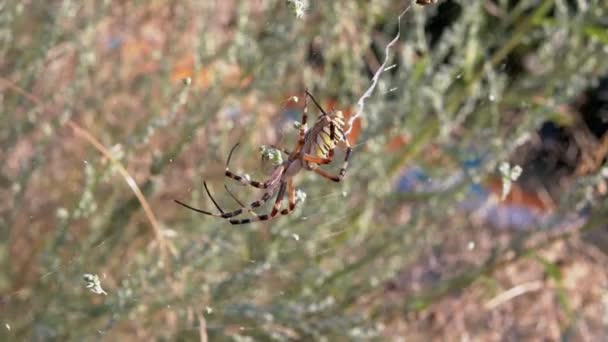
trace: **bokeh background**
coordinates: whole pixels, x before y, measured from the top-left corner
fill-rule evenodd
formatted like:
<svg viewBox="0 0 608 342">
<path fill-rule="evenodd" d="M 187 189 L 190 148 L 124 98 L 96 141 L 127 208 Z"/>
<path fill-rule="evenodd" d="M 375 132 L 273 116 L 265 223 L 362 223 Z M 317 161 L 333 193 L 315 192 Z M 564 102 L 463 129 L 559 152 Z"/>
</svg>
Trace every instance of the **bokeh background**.
<svg viewBox="0 0 608 342">
<path fill-rule="evenodd" d="M 411 4 L 407 1 L 309 1 L 239 1 L 70 1 L 0 1 L 0 340 L 53 340 L 397 340 L 601 340 L 608 330 L 607 186 L 608 170 L 603 165 L 608 149 L 608 7 L 602 0 L 444 0 L 424 6 L 413 4 L 398 26 L 397 16 Z M 351 113 L 385 59 L 385 48 L 399 31 L 401 36 L 390 52 L 379 82 L 348 138 L 355 148 L 344 183 L 335 184 L 306 171 L 296 175 L 296 185 L 306 195 L 293 214 L 267 222 L 241 226 L 186 210 L 172 202 L 176 198 L 202 208 L 214 209 L 201 184 L 205 179 L 223 208 L 238 207 L 223 189 L 225 183 L 243 200 L 252 201 L 262 194 L 222 176 L 230 147 L 240 142 L 230 165 L 258 180 L 268 176 L 269 166 L 261 162 L 260 145 L 294 146 L 302 103 L 288 100 L 308 88 L 327 109 Z M 516 165 L 523 169 L 519 178 L 513 176 Z"/>
</svg>

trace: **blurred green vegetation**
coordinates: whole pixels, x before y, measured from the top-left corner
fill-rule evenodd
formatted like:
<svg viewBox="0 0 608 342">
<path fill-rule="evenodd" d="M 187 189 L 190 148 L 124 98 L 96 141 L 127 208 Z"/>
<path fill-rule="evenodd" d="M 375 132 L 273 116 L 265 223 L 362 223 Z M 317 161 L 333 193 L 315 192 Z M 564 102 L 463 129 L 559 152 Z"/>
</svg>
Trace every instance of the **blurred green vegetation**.
<svg viewBox="0 0 608 342">
<path fill-rule="evenodd" d="M 471 186 L 496 176 L 498 166 L 532 138 L 539 126 L 547 120 L 571 124 L 567 106 L 608 71 L 607 7 L 600 1 L 445 1 L 431 6 L 413 6 L 402 19 L 401 34 L 373 96 L 366 102 L 352 160 L 344 183 L 336 184 L 302 171 L 295 184 L 308 195 L 293 214 L 269 222 L 235 227 L 224 220 L 203 216 L 173 204 L 175 198 L 212 210 L 201 183 L 206 179 L 224 208 L 237 206 L 221 187 L 226 182 L 241 199 L 256 200 L 261 193 L 237 185 L 222 175 L 229 148 L 241 141 L 231 165 L 259 180 L 268 175 L 260 163 L 259 145 L 293 146 L 300 109 L 286 100 L 308 88 L 327 107 L 352 111 L 384 58 L 384 47 L 397 34 L 397 16 L 408 3 L 399 1 L 314 1 L 299 19 L 291 2 L 281 1 L 7 1 L 0 4 L 0 140 L 2 163 L 0 170 L 0 338 L 22 340 L 153 339 L 210 339 L 301 340 L 373 338 L 387 339 L 399 334 L 390 329 L 395 320 L 415 320 L 409 313 L 422 311 L 451 293 L 479 281 L 490 285 L 494 270 L 537 251 L 524 243 L 589 203 L 592 209 L 585 230 L 600 227 L 606 215 L 605 203 L 592 203 L 588 195 L 599 173 L 581 179 L 556 202 L 556 217 L 523 233 L 498 232 L 488 225 L 476 223 L 461 204 L 471 195 Z M 387 294 L 404 271 L 418 269 L 429 251 L 460 247 L 464 252 L 473 240 L 479 245 L 474 254 L 451 253 L 449 270 L 436 273 L 431 281 L 407 283 L 417 291 L 393 295 Z M 555 291 L 566 316 L 559 332 L 566 334 L 578 320 L 554 264 L 540 256 L 531 259 L 559 282 Z M 415 165 L 440 184 L 414 193 L 397 186 L 404 170 Z M 481 160 L 472 168 L 463 167 L 465 160 Z M 98 275 L 98 282 L 82 279 L 85 274 Z M 107 294 L 86 287 L 100 285 Z"/>
</svg>

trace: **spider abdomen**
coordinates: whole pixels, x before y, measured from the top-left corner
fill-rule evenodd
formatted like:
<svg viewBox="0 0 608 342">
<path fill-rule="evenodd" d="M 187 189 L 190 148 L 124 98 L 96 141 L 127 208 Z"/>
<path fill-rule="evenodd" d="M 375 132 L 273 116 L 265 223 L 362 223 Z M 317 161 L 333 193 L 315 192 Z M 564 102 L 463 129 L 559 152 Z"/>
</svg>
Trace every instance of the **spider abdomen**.
<svg viewBox="0 0 608 342">
<path fill-rule="evenodd" d="M 327 157 L 330 151 L 335 149 L 341 141 L 345 140 L 344 127 L 344 121 L 340 111 L 336 115 L 328 120 L 321 120 L 316 124 L 320 126 L 320 129 L 316 130 L 316 136 L 313 143 L 312 149 L 312 153 L 314 156 L 323 158 Z M 332 138 L 332 124 L 334 130 Z"/>
</svg>

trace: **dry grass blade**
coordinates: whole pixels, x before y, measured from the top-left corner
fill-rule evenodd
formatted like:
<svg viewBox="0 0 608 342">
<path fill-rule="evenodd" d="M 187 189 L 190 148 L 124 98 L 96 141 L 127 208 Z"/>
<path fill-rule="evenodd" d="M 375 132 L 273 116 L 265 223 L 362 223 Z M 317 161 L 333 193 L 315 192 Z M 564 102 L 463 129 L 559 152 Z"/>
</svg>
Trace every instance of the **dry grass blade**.
<svg viewBox="0 0 608 342">
<path fill-rule="evenodd" d="M 202 342 L 206 342 L 208 341 L 207 328 L 206 320 L 204 316 L 204 315 L 199 313 L 198 315 L 199 325 L 199 329 L 200 341 Z"/>
<path fill-rule="evenodd" d="M 537 291 L 543 288 L 543 282 L 539 280 L 516 285 L 508 290 L 501 293 L 490 300 L 485 304 L 486 309 L 491 310 L 508 301 L 516 297 L 524 294 L 530 292 Z"/>
<path fill-rule="evenodd" d="M 89 143 L 109 160 L 110 160 L 127 183 L 140 203 L 147 217 L 151 224 L 161 255 L 161 259 L 165 262 L 167 262 L 167 248 L 175 256 L 175 251 L 164 239 L 160 225 L 143 193 L 133 178 L 121 163 L 113 157 L 109 150 L 102 144 L 90 133 L 71 120 L 67 122 L 67 123 L 77 136 L 85 140 Z"/>
<path fill-rule="evenodd" d="M 161 256 L 161 260 L 166 264 L 168 260 L 167 249 L 175 256 L 175 250 L 167 243 L 162 234 L 162 230 L 158 221 L 152 209 L 141 190 L 133 178 L 121 163 L 113 157 L 109 150 L 102 144 L 89 132 L 71 120 L 70 119 L 67 123 L 76 135 L 86 141 L 107 158 L 108 158 L 117 169 L 137 198 L 141 205 L 152 227 L 156 240 L 158 244 Z M 0 77 L 7 87 L 17 92 L 40 107 L 47 107 L 39 98 L 15 84 L 15 83 L 3 77 Z"/>
</svg>

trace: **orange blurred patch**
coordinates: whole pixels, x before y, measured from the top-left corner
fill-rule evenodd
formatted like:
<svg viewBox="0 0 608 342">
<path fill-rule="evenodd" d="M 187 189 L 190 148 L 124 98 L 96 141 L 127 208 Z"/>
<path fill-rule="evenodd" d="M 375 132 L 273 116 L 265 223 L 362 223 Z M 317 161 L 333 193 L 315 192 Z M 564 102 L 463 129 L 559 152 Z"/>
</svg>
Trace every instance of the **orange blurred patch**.
<svg viewBox="0 0 608 342">
<path fill-rule="evenodd" d="M 338 105 L 338 103 L 336 99 L 330 98 L 331 99 L 327 99 L 323 102 L 322 103 L 323 106 L 326 111 L 334 111 Z M 347 111 L 342 111 L 345 112 Z"/>
<path fill-rule="evenodd" d="M 510 205 L 524 207 L 540 213 L 548 213 L 554 208 L 551 200 L 548 195 L 539 191 L 535 192 L 526 191 L 518 183 L 512 183 L 511 190 L 505 199 L 502 203 L 506 205 Z M 484 182 L 485 187 L 494 195 L 500 198 L 502 195 L 502 180 L 499 178 L 491 178 Z"/>
<path fill-rule="evenodd" d="M 358 119 L 355 119 L 352 125 L 352 128 L 349 135 L 347 137 L 348 141 L 351 146 L 355 145 L 360 135 L 361 131 L 362 123 L 361 118 L 356 118 Z"/>
<path fill-rule="evenodd" d="M 203 90 L 208 88 L 211 83 L 212 77 L 212 72 L 211 68 L 201 68 L 198 73 L 195 74 L 194 65 L 194 60 L 192 55 L 188 55 L 184 57 L 177 61 L 171 73 L 171 80 L 173 83 L 177 83 L 188 77 L 191 78 L 193 86 L 197 89 Z"/>
<path fill-rule="evenodd" d="M 248 86 L 254 79 L 250 76 L 245 76 L 238 65 L 232 64 L 228 64 L 221 62 L 215 62 L 207 66 L 203 67 L 197 72 L 195 72 L 193 55 L 188 55 L 178 60 L 171 73 L 171 81 L 175 83 L 181 82 L 185 78 L 190 77 L 194 86 L 198 89 L 203 90 L 207 89 L 216 78 L 220 78 L 220 84 L 229 87 L 242 88 Z"/>
<path fill-rule="evenodd" d="M 218 65 L 218 63 L 214 63 L 214 66 L 217 65 L 217 67 L 223 69 L 221 73 L 222 79 L 222 84 L 230 87 L 238 87 L 243 88 L 249 85 L 253 80 L 252 76 L 248 75 L 243 75 L 241 68 L 235 64 L 228 64 Z"/>
<path fill-rule="evenodd" d="M 182 80 L 187 77 L 194 79 L 194 61 L 192 55 L 187 55 L 176 62 L 174 67 L 171 73 L 171 80 L 174 82 L 178 82 Z"/>
<path fill-rule="evenodd" d="M 153 43 L 142 39 L 127 39 L 122 46 L 120 51 L 124 64 L 134 68 L 135 74 L 145 74 L 155 72 L 159 67 L 159 63 L 152 57 L 153 53 L 156 48 Z"/>
<path fill-rule="evenodd" d="M 403 135 L 399 135 L 395 137 L 389 140 L 389 141 L 386 145 L 386 150 L 390 152 L 394 152 L 399 150 L 409 143 L 410 139 L 409 136 Z"/>
</svg>

